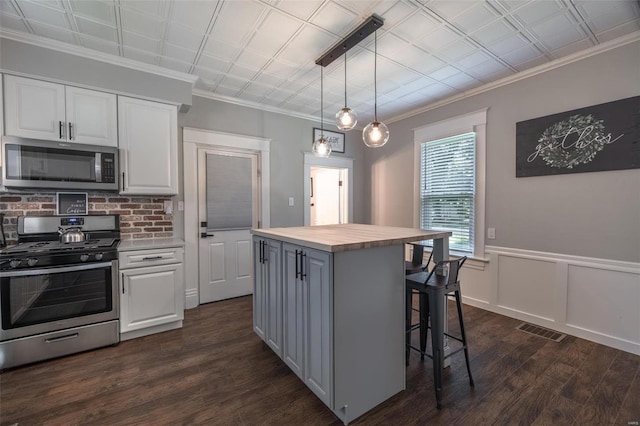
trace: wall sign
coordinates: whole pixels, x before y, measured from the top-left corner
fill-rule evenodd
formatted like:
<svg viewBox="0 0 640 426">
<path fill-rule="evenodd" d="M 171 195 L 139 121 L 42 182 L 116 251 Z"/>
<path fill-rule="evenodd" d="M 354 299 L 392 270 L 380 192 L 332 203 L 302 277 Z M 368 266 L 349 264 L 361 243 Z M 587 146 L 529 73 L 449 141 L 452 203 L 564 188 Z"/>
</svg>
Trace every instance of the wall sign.
<svg viewBox="0 0 640 426">
<path fill-rule="evenodd" d="M 640 96 L 633 97 L 516 123 L 516 177 L 521 177 L 640 168 Z"/>
<path fill-rule="evenodd" d="M 340 132 L 330 131 L 326 130 L 322 130 L 318 128 L 313 128 L 313 138 L 312 143 L 321 137 L 321 134 L 324 134 L 325 138 L 331 145 L 332 152 L 344 153 L 345 151 L 344 145 L 345 141 L 345 134 Z"/>
<path fill-rule="evenodd" d="M 88 215 L 88 193 L 64 193 L 58 192 L 56 195 L 57 215 Z"/>
</svg>

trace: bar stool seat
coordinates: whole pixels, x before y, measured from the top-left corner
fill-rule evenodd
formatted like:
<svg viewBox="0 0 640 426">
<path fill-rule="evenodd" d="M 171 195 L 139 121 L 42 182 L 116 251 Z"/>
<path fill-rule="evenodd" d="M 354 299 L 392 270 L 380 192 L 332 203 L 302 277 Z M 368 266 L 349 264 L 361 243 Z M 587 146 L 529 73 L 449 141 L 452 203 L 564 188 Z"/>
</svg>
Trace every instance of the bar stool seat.
<svg viewBox="0 0 640 426">
<path fill-rule="evenodd" d="M 428 267 L 431 262 L 433 255 L 433 250 L 430 254 L 429 258 L 426 263 L 423 263 L 424 255 L 424 246 L 418 243 L 408 243 L 412 245 L 412 257 L 411 261 L 405 261 L 405 274 L 407 275 L 417 273 L 428 270 Z"/>
<path fill-rule="evenodd" d="M 461 301 L 460 282 L 458 278 L 458 272 L 467 258 L 463 257 L 455 260 L 439 261 L 429 273 L 421 272 L 406 276 L 406 364 L 409 365 L 409 357 L 411 349 L 418 351 L 421 355 L 421 360 L 426 355 L 432 358 L 433 362 L 435 390 L 438 410 L 442 405 L 442 371 L 444 363 L 444 359 L 460 351 L 464 351 L 470 386 L 474 386 L 469 360 L 468 347 L 464 326 Z M 445 333 L 444 315 L 446 302 L 449 295 L 455 296 L 461 337 Z M 462 347 L 444 356 L 444 342 L 445 336 L 449 337 L 462 343 Z M 419 293 L 419 323 L 412 325 L 412 301 L 414 292 Z M 411 332 L 420 329 L 420 349 L 411 345 Z M 426 353 L 427 330 L 431 328 L 432 348 L 432 354 Z"/>
</svg>

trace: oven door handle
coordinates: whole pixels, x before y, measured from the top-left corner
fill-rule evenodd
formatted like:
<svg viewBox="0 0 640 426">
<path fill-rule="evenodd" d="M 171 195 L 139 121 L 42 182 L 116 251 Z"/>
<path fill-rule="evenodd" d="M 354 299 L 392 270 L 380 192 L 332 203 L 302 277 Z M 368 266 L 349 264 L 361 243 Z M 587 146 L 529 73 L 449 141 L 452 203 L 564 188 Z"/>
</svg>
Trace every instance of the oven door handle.
<svg viewBox="0 0 640 426">
<path fill-rule="evenodd" d="M 5 277 L 16 277 L 49 274 L 71 272 L 112 267 L 113 265 L 111 261 L 107 262 L 103 262 L 97 263 L 76 265 L 67 267 L 55 267 L 36 269 L 9 271 L 3 271 L 2 274 Z"/>
</svg>

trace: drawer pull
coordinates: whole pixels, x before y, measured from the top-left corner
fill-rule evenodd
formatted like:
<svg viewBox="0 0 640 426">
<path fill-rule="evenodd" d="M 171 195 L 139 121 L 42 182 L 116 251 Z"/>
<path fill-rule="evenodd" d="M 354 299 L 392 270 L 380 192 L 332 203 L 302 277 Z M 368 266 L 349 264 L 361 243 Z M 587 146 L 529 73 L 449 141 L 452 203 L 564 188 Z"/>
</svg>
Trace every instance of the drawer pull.
<svg viewBox="0 0 640 426">
<path fill-rule="evenodd" d="M 53 343 L 57 342 L 62 341 L 73 339 L 79 337 L 79 335 L 78 333 L 74 333 L 72 334 L 44 340 L 47 343 Z"/>
<path fill-rule="evenodd" d="M 163 256 L 147 256 L 142 258 L 143 261 L 148 260 L 158 260 L 163 259 Z"/>
</svg>

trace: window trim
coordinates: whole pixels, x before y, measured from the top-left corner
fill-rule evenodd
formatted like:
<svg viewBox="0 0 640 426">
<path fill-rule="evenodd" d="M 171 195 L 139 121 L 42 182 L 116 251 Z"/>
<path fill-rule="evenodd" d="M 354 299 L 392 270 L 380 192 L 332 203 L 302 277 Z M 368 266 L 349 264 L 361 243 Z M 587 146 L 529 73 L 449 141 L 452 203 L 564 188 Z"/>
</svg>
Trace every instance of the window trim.
<svg viewBox="0 0 640 426">
<path fill-rule="evenodd" d="M 486 152 L 486 125 L 488 107 L 470 113 L 418 127 L 413 129 L 414 137 L 414 191 L 413 224 L 415 228 L 420 228 L 420 149 L 422 143 L 454 136 L 465 133 L 474 132 L 476 136 L 476 177 L 475 221 L 474 248 L 472 257 L 483 259 L 485 255 L 485 216 Z"/>
</svg>

